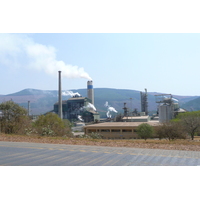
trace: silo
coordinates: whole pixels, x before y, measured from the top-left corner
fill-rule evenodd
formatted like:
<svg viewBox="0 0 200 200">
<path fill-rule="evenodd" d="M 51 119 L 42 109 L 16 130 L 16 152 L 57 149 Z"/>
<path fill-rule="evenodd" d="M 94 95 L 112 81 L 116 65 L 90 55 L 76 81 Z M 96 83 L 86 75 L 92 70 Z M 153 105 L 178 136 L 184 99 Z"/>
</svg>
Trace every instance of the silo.
<svg viewBox="0 0 200 200">
<path fill-rule="evenodd" d="M 162 104 L 164 105 L 160 105 L 159 108 L 159 122 L 162 123 L 170 121 L 172 118 L 172 106 L 167 104 Z"/>
<path fill-rule="evenodd" d="M 91 80 L 92 81 L 88 81 L 87 84 L 87 95 L 89 99 L 91 99 L 93 106 L 94 104 L 94 92 L 93 85 L 93 81 Z"/>
</svg>

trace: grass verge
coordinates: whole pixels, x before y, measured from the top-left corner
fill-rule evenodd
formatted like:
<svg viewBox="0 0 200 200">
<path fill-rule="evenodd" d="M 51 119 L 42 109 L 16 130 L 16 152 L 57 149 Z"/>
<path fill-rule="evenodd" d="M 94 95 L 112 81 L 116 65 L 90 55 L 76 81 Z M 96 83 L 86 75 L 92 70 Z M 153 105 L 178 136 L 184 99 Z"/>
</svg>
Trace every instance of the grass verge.
<svg viewBox="0 0 200 200">
<path fill-rule="evenodd" d="M 59 144 L 74 145 L 88 145 L 118 147 L 124 147 L 139 148 L 160 149 L 179 150 L 183 150 L 200 151 L 200 144 L 199 137 L 196 137 L 194 141 L 190 140 L 175 140 L 169 141 L 164 139 L 162 140 L 158 140 L 150 139 L 145 141 L 145 140 L 140 139 L 124 140 L 126 139 L 120 140 L 97 139 L 79 138 L 72 138 L 58 137 L 36 136 L 17 135 L 11 134 L 2 134 L 1 132 L 0 137 L 0 141 L 21 142 L 45 143 Z"/>
</svg>

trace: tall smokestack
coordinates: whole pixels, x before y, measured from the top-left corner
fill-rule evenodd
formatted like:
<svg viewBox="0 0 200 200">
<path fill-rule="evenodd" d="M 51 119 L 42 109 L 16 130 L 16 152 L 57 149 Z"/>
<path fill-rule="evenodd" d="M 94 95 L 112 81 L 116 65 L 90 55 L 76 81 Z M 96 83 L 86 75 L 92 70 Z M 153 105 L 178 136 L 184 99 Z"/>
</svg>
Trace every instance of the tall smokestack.
<svg viewBox="0 0 200 200">
<path fill-rule="evenodd" d="M 92 81 L 88 81 L 87 84 L 87 92 L 88 98 L 92 100 L 92 104 L 94 105 L 94 94 L 93 85 L 93 81 L 91 80 Z"/>
<path fill-rule="evenodd" d="M 58 71 L 59 79 L 59 84 L 58 82 L 59 87 L 58 90 L 58 98 L 59 96 L 58 103 L 58 114 L 61 119 L 63 118 L 62 113 L 62 96 L 61 81 L 61 71 Z"/>
</svg>

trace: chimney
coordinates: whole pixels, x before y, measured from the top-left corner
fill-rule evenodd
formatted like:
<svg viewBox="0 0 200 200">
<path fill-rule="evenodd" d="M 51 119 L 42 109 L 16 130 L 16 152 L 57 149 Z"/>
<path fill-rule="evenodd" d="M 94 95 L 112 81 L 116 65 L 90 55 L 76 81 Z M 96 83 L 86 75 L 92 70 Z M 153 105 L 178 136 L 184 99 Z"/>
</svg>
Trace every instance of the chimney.
<svg viewBox="0 0 200 200">
<path fill-rule="evenodd" d="M 93 85 L 93 81 L 91 80 L 92 81 L 88 81 L 87 84 L 87 94 L 89 99 L 91 99 L 93 106 L 94 104 L 94 94 Z"/>
<path fill-rule="evenodd" d="M 61 119 L 63 118 L 62 113 L 62 96 L 61 81 L 61 71 L 58 71 L 59 79 L 59 81 L 58 86 L 59 84 L 58 93 L 58 114 Z"/>
</svg>

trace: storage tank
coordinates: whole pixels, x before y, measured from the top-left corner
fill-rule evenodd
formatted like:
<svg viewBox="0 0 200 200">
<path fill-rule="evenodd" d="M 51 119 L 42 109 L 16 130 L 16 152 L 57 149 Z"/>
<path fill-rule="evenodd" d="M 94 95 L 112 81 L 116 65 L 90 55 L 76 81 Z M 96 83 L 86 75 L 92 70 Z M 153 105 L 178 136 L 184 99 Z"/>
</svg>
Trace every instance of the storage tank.
<svg viewBox="0 0 200 200">
<path fill-rule="evenodd" d="M 159 122 L 162 123 L 170 121 L 172 118 L 172 106 L 167 104 L 162 104 L 164 105 L 160 105 L 159 108 Z"/>
</svg>

